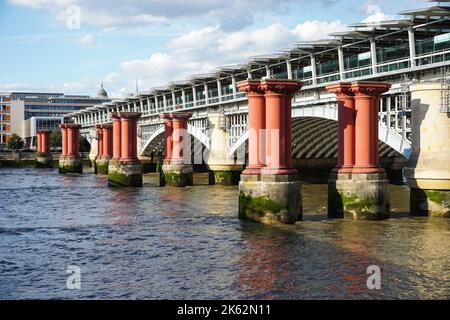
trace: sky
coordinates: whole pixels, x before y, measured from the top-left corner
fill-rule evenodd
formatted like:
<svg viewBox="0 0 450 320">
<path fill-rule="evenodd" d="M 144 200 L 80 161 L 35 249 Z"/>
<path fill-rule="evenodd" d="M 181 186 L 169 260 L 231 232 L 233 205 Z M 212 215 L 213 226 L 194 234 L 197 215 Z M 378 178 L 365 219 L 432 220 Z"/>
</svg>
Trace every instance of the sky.
<svg viewBox="0 0 450 320">
<path fill-rule="evenodd" d="M 0 0 L 0 91 L 43 91 L 95 95 L 102 80 L 110 97 L 119 98 L 135 91 L 137 78 L 140 91 L 147 91 L 154 87 L 163 86 L 172 81 L 186 79 L 193 75 L 209 72 L 222 65 L 246 62 L 250 56 L 275 53 L 280 50 L 291 47 L 295 42 L 325 38 L 329 33 L 344 30 L 348 24 L 364 21 L 378 21 L 398 18 L 397 14 L 402 10 L 428 7 L 427 0 L 219 0 Z"/>
</svg>

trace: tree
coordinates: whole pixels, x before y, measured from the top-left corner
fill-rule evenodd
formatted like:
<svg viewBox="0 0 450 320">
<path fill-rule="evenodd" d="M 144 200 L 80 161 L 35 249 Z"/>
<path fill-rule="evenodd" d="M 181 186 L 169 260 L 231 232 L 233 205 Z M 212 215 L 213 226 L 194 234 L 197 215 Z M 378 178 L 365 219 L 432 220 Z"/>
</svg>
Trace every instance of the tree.
<svg viewBox="0 0 450 320">
<path fill-rule="evenodd" d="M 50 143 L 52 148 L 58 148 L 62 146 L 62 134 L 60 129 L 54 129 L 51 134 L 50 139 Z"/>
<path fill-rule="evenodd" d="M 23 148 L 24 144 L 24 142 L 21 137 L 16 134 L 12 134 L 12 135 L 7 145 L 7 148 L 11 150 L 17 150 Z"/>
</svg>

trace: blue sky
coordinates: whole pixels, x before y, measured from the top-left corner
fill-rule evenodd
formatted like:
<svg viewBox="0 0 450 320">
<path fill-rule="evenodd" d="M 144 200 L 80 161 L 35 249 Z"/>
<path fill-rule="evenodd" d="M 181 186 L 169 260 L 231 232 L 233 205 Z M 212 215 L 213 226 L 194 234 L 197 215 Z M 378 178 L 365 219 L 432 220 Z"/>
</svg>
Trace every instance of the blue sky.
<svg viewBox="0 0 450 320">
<path fill-rule="evenodd" d="M 272 53 L 287 47 L 295 41 L 317 39 L 331 32 L 345 28 L 347 24 L 361 21 L 393 18 L 401 10 L 427 6 L 426 0 L 365 1 L 349 0 L 188 0 L 0 0 L 0 40 L 3 45 L 0 54 L 0 91 L 27 90 L 57 91 L 72 94 L 95 94 L 102 79 L 105 83 L 105 87 L 111 96 L 118 97 L 134 90 L 136 77 L 142 90 L 148 90 L 152 87 L 164 85 L 171 81 L 186 78 L 190 75 L 206 72 L 219 65 L 243 62 L 251 55 Z M 67 9 L 80 8 L 80 28 L 67 27 L 67 22 L 79 21 Z"/>
</svg>

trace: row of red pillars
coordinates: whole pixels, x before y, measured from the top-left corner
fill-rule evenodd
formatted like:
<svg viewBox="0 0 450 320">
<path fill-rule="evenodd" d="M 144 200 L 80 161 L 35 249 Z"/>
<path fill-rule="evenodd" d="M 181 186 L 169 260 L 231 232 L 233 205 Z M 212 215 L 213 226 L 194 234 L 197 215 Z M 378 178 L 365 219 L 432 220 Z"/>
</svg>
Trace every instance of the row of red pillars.
<svg viewBox="0 0 450 320">
<path fill-rule="evenodd" d="M 109 124 L 96 125 L 97 131 L 98 150 L 97 159 L 111 159 L 113 154 L 113 125 Z"/>
<path fill-rule="evenodd" d="M 243 174 L 246 175 L 271 174 L 278 175 L 289 174 L 298 172 L 292 167 L 292 96 L 303 87 L 303 83 L 295 81 L 271 80 L 248 80 L 238 83 L 237 86 L 240 91 L 246 92 L 248 99 L 249 152 L 249 162 L 247 167 Z"/>
<path fill-rule="evenodd" d="M 378 111 L 380 95 L 386 92 L 390 89 L 391 85 L 386 83 L 364 82 L 356 82 L 354 83 L 341 83 L 326 87 L 327 91 L 336 94 L 338 102 L 339 150 L 337 172 L 344 173 L 381 173 L 385 170 L 379 166 L 379 136 Z"/>
<path fill-rule="evenodd" d="M 47 155 L 47 156 L 51 154 L 50 145 L 50 138 L 51 132 L 46 130 L 40 130 L 38 131 L 37 132 L 37 152 L 40 153 Z"/>
<path fill-rule="evenodd" d="M 164 163 L 181 162 L 188 159 L 184 158 L 190 153 L 184 151 L 190 149 L 190 138 L 188 134 L 188 120 L 192 117 L 192 113 L 178 113 L 173 113 L 161 114 L 161 118 L 164 120 L 165 134 L 165 152 Z"/>
<path fill-rule="evenodd" d="M 125 112 L 116 112 L 111 114 L 113 124 L 112 125 L 112 133 L 113 139 L 112 146 L 112 160 L 124 162 L 134 162 L 138 161 L 137 152 L 137 123 L 141 116 L 141 113 Z"/>
<path fill-rule="evenodd" d="M 62 138 L 62 157 L 76 158 L 80 157 L 79 146 L 79 140 L 80 134 L 79 130 L 81 127 L 81 125 L 75 124 L 60 124 L 59 127 L 61 128 Z"/>
</svg>

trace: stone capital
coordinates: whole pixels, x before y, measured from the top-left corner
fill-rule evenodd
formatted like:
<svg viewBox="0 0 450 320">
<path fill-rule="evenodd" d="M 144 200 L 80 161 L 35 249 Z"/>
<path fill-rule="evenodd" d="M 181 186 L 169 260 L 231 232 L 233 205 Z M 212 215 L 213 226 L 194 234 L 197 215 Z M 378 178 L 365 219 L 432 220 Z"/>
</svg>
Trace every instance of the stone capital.
<svg viewBox="0 0 450 320">
<path fill-rule="evenodd" d="M 379 96 L 384 93 L 388 91 L 391 87 L 391 84 L 379 82 L 353 82 L 351 85 L 351 90 L 355 95 L 357 97 L 374 97 Z"/>
<path fill-rule="evenodd" d="M 142 114 L 143 113 L 129 112 L 118 112 L 118 116 L 122 119 L 132 120 L 141 118 Z"/>
<path fill-rule="evenodd" d="M 330 85 L 326 87 L 326 90 L 331 93 L 335 94 L 338 98 L 351 97 L 355 96 L 353 90 L 352 92 L 352 87 L 351 83 L 337 83 L 339 84 Z"/>
<path fill-rule="evenodd" d="M 248 95 L 264 96 L 264 91 L 261 87 L 261 81 L 257 80 L 246 80 L 244 81 L 238 82 L 236 85 L 239 91 L 244 92 Z"/>
<path fill-rule="evenodd" d="M 261 86 L 265 93 L 266 94 L 292 95 L 297 92 L 300 91 L 304 84 L 305 83 L 297 81 L 291 80 L 282 80 L 270 79 L 266 79 L 261 82 Z"/>
</svg>

